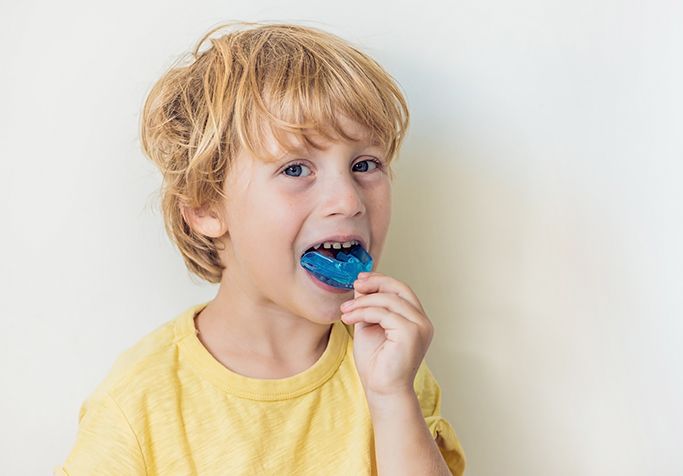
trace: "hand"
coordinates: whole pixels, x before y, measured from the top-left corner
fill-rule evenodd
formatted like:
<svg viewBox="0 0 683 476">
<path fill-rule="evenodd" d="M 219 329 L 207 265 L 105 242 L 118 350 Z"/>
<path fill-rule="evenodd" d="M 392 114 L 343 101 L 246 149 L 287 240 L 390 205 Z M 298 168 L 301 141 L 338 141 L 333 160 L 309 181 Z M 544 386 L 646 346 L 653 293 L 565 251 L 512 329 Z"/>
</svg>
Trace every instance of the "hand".
<svg viewBox="0 0 683 476">
<path fill-rule="evenodd" d="M 433 327 L 415 294 L 407 285 L 395 279 L 377 272 L 360 273 L 358 280 L 354 282 L 354 299 L 349 307 L 342 306 L 342 321 L 347 324 L 355 323 L 354 330 L 354 357 L 357 369 L 369 403 L 387 397 L 402 396 L 410 393 L 414 394 L 414 379 L 433 337 Z"/>
</svg>

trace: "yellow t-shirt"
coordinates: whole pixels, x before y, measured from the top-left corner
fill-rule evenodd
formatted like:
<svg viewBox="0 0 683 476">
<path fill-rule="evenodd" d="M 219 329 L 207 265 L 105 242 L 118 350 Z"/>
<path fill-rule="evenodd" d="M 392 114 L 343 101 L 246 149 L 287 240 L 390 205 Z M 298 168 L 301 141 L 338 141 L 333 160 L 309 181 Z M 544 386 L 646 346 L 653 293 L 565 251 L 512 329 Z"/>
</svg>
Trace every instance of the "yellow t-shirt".
<svg viewBox="0 0 683 476">
<path fill-rule="evenodd" d="M 55 475 L 319 475 L 377 475 L 371 417 L 353 359 L 353 326 L 334 321 L 326 350 L 316 363 L 305 371 L 285 379 L 257 379 L 235 373 L 216 360 L 198 339 L 194 318 L 208 302 L 191 307 L 149 334 L 119 356 L 110 372 L 80 407 L 78 432 L 75 445 L 62 466 L 53 468 Z M 416 374 L 414 385 L 426 422 L 439 447 L 453 474 L 462 475 L 465 464 L 463 449 L 450 423 L 440 415 L 440 387 L 424 361 Z"/>
</svg>

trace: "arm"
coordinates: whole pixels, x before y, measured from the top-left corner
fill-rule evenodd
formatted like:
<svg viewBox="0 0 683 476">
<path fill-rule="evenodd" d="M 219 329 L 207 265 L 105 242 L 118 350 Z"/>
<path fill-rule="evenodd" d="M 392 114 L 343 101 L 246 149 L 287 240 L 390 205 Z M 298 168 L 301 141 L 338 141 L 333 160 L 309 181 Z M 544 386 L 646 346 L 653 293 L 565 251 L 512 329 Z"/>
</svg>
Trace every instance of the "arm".
<svg viewBox="0 0 683 476">
<path fill-rule="evenodd" d="M 82 404 L 79 416 L 79 426 L 75 444 L 63 465 L 53 468 L 53 475 L 67 475 L 75 476 L 84 475 L 146 475 L 144 459 L 140 445 L 126 417 L 117 403 L 106 392 L 96 392 Z"/>
<path fill-rule="evenodd" d="M 428 370 L 424 357 L 433 335 L 433 326 L 413 291 L 404 283 L 380 273 L 360 273 L 354 284 L 354 299 L 341 305 L 342 321 L 346 324 L 354 324 L 353 341 L 353 353 L 357 371 L 364 389 L 373 424 L 377 465 L 380 476 L 415 475 L 450 475 L 462 476 L 465 466 L 464 454 L 452 427 L 440 414 L 440 390 L 436 381 Z"/>
<path fill-rule="evenodd" d="M 417 396 L 413 391 L 404 395 L 369 402 L 374 431 L 377 466 L 379 476 L 414 475 L 418 474 L 428 476 L 450 476 L 451 473 L 438 448 L 427 426 L 421 410 Z"/>
</svg>

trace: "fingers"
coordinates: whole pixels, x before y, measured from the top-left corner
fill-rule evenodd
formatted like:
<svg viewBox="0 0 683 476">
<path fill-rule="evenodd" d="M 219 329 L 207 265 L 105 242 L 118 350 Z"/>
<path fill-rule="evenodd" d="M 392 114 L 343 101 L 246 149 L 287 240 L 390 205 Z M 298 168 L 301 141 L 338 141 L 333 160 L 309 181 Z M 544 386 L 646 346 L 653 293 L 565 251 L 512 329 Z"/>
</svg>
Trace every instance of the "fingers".
<svg viewBox="0 0 683 476">
<path fill-rule="evenodd" d="M 384 274 L 376 272 L 360 273 L 358 282 L 354 283 L 354 288 L 364 295 L 380 292 L 390 292 L 396 294 L 406 301 L 413 305 L 420 313 L 424 314 L 424 310 L 419 300 L 411 288 L 402 282 Z M 363 279 L 364 274 L 368 277 Z"/>
<path fill-rule="evenodd" d="M 339 309 L 344 313 L 349 313 L 353 310 L 360 308 L 373 306 L 386 308 L 387 310 L 402 316 L 416 323 L 421 323 L 423 318 L 420 315 L 418 310 L 409 302 L 394 293 L 375 293 L 357 297 L 353 300 L 343 304 Z"/>
<path fill-rule="evenodd" d="M 347 307 L 339 307 L 343 313 L 342 320 L 348 323 L 347 319 L 357 319 L 363 322 L 375 322 L 366 320 L 371 316 L 378 320 L 377 313 L 394 314 L 407 323 L 416 325 L 421 334 L 424 334 L 430 341 L 433 334 L 433 325 L 425 313 L 419 301 L 411 289 L 403 283 L 395 279 L 380 273 L 362 273 L 354 284 L 354 299 L 346 303 Z M 383 327 L 390 322 L 377 322 Z M 366 312 L 369 308 L 374 311 Z M 363 279 L 363 274 L 368 277 Z"/>
<path fill-rule="evenodd" d="M 366 327 L 375 324 L 379 325 L 385 332 L 386 339 L 395 342 L 410 342 L 428 346 L 433 337 L 433 329 L 430 327 L 426 327 L 407 319 L 402 316 L 382 308 L 376 307 L 363 307 L 342 316 L 342 321 L 347 324 L 354 324 L 357 326 Z"/>
<path fill-rule="evenodd" d="M 347 324 L 353 324 L 358 322 L 378 324 L 384 329 L 388 331 L 393 331 L 393 333 L 403 333 L 408 329 L 414 328 L 415 332 L 419 330 L 419 326 L 415 323 L 406 319 L 402 316 L 382 308 L 372 307 L 360 308 L 342 316 L 342 320 Z M 391 333 L 387 336 L 391 339 Z"/>
</svg>

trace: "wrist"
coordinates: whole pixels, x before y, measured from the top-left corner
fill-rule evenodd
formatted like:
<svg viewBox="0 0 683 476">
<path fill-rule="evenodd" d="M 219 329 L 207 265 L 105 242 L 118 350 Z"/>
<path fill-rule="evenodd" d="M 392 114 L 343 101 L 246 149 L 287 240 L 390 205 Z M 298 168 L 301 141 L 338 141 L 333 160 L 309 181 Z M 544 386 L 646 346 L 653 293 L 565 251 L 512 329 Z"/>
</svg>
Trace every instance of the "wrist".
<svg viewBox="0 0 683 476">
<path fill-rule="evenodd" d="M 389 417 L 396 417 L 396 415 L 403 415 L 407 412 L 420 408 L 418 398 L 413 388 L 394 394 L 379 395 L 371 394 L 366 395 L 368 406 L 373 419 Z"/>
</svg>

